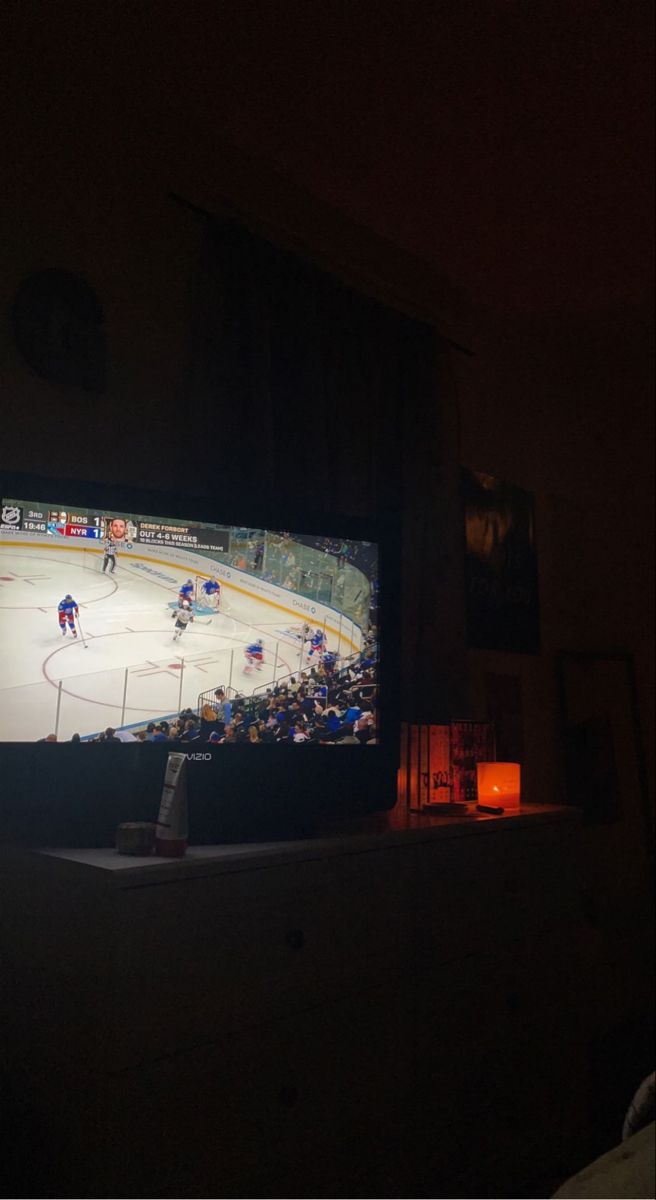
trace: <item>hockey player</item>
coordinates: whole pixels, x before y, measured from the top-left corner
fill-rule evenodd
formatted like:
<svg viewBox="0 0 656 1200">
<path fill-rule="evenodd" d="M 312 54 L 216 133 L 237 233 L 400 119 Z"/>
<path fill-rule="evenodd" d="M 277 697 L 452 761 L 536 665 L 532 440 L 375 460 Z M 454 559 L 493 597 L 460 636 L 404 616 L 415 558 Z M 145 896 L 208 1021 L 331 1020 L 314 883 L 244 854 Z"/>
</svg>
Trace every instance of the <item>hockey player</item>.
<svg viewBox="0 0 656 1200">
<path fill-rule="evenodd" d="M 311 659 L 316 652 L 319 662 L 322 659 L 325 648 L 325 633 L 319 628 L 317 628 L 315 633 L 310 640 L 310 647 L 308 653 L 308 658 Z"/>
<path fill-rule="evenodd" d="M 182 607 L 183 602 L 188 601 L 190 605 L 191 603 L 194 591 L 194 584 L 192 579 L 189 577 L 186 583 L 182 584 L 179 591 L 179 606 Z"/>
<path fill-rule="evenodd" d="M 327 676 L 329 677 L 333 675 L 337 662 L 337 652 L 326 650 L 323 656 L 323 666 Z"/>
<path fill-rule="evenodd" d="M 178 597 L 177 606 L 171 613 L 171 618 L 175 619 L 186 602 L 193 610 L 193 602 L 194 584 L 192 580 L 188 579 L 185 583 L 180 586 Z"/>
<path fill-rule="evenodd" d="M 191 604 L 188 600 L 184 600 L 180 608 L 175 614 L 176 618 L 174 630 L 173 640 L 179 640 L 187 625 L 194 620 L 193 613 L 191 609 Z"/>
<path fill-rule="evenodd" d="M 256 641 L 246 646 L 244 651 L 246 662 L 244 669 L 244 673 L 251 673 L 254 666 L 258 671 L 262 669 L 263 661 L 263 642 L 261 638 Z"/>
<path fill-rule="evenodd" d="M 216 598 L 216 607 L 219 609 L 221 588 L 217 578 L 212 578 L 203 582 L 201 590 L 204 596 L 206 596 L 208 599 L 215 595 Z"/>
<path fill-rule="evenodd" d="M 68 626 L 73 637 L 77 637 L 77 631 L 75 621 L 78 616 L 78 607 L 77 603 L 69 593 L 60 602 L 58 606 L 58 618 L 63 637 L 66 635 L 66 626 L 68 621 Z"/>
<path fill-rule="evenodd" d="M 114 573 L 116 565 L 116 544 L 112 536 L 108 535 L 105 540 L 102 572 L 105 573 L 108 566 L 111 562 L 110 573 Z"/>
</svg>

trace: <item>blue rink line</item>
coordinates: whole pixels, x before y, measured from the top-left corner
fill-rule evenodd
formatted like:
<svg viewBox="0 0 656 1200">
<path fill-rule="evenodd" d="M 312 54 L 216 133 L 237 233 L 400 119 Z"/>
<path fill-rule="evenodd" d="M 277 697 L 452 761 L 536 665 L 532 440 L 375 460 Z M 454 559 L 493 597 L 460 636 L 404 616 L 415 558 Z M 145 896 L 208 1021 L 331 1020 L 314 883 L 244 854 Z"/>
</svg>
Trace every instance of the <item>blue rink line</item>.
<svg viewBox="0 0 656 1200">
<path fill-rule="evenodd" d="M 209 606 L 197 605 L 195 600 L 192 605 L 193 611 L 199 615 L 215 614 L 217 610 Z M 130 724 L 114 727 L 117 729 L 129 731 L 136 728 L 140 729 L 145 727 L 150 721 L 141 720 Z M 160 723 L 162 720 L 171 721 L 176 720 L 180 713 L 176 712 L 162 717 L 158 717 L 154 724 Z M 81 742 L 93 741 L 104 730 L 81 736 Z M 177 600 L 168 604 L 169 609 L 176 610 L 178 606 Z M 289 636 L 292 636 L 292 631 L 284 631 Z M 282 634 L 282 631 L 277 631 Z"/>
<path fill-rule="evenodd" d="M 211 614 L 217 611 L 209 606 L 198 605 L 194 601 L 192 607 L 195 614 L 202 615 Z M 142 728 L 150 722 L 141 720 L 130 724 L 114 727 L 117 729 L 130 731 L 135 728 Z M 155 725 L 163 720 L 171 721 L 177 718 L 180 714 L 176 712 L 156 719 Z M 104 730 L 81 736 L 80 742 L 91 741 L 97 737 L 100 732 L 104 732 Z M 177 601 L 169 602 L 168 607 L 172 610 L 176 610 L 178 607 Z"/>
<path fill-rule="evenodd" d="M 192 607 L 195 614 L 201 615 L 214 614 L 217 610 L 209 606 L 197 605 L 194 600 Z M 130 731 L 135 728 L 144 728 L 150 721 L 141 720 L 130 724 L 114 727 L 117 729 Z M 180 713 L 176 712 L 162 717 L 158 717 L 153 723 L 157 724 L 163 720 L 170 721 L 177 719 Z M 96 732 L 86 735 L 80 737 L 81 742 L 91 741 L 97 737 L 99 733 L 105 730 Z M 178 606 L 177 600 L 173 602 L 169 602 L 168 607 L 172 610 L 176 610 Z"/>
</svg>

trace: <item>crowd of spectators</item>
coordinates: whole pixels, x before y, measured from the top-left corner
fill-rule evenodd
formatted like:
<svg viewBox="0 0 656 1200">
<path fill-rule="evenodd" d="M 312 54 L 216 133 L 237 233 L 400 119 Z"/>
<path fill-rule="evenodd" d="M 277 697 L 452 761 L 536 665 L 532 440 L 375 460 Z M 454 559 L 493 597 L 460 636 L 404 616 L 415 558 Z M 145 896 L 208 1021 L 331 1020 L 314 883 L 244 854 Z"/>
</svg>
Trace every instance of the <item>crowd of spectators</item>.
<svg viewBox="0 0 656 1200">
<path fill-rule="evenodd" d="M 81 738 L 79 733 L 74 733 L 69 740 L 73 743 L 78 743 L 83 740 L 89 743 L 118 744 L 125 742 L 131 742 L 139 740 L 138 735 L 127 729 L 121 729 L 117 730 L 111 727 L 108 727 L 93 737 Z"/>
<path fill-rule="evenodd" d="M 84 742 L 115 744 L 123 742 L 242 744 L 278 743 L 315 744 L 376 744 L 378 739 L 378 688 L 376 674 L 377 656 L 376 629 L 369 634 L 362 652 L 337 669 L 332 655 L 327 655 L 325 662 L 285 679 L 256 695 L 228 695 L 223 687 L 216 689 L 210 701 L 204 704 L 198 713 L 187 707 L 171 720 L 150 721 L 144 728 L 118 729 L 109 728 Z M 73 734 L 71 742 L 80 742 L 80 734 Z M 52 733 L 42 741 L 57 741 Z"/>
<path fill-rule="evenodd" d="M 200 740 L 224 744 L 244 743 L 375 744 L 377 740 L 377 686 L 374 673 L 375 659 L 364 657 L 334 674 L 319 667 L 294 675 L 256 696 L 228 699 L 218 690 L 211 704 L 206 704 L 201 712 L 198 733 Z"/>
</svg>

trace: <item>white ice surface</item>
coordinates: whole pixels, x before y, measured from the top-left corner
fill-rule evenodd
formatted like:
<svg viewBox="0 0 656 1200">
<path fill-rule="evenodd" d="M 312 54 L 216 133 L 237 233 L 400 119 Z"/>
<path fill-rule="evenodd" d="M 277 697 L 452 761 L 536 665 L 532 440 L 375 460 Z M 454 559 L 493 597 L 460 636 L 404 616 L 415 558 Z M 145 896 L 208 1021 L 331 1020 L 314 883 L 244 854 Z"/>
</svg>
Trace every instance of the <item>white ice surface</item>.
<svg viewBox="0 0 656 1200">
<path fill-rule="evenodd" d="M 294 619 L 256 599 L 234 593 L 224 584 L 221 597 L 229 612 L 197 617 L 175 643 L 170 605 L 177 597 L 176 587 L 138 572 L 137 566 L 119 558 L 114 576 L 101 574 L 102 555 L 96 552 L 75 553 L 64 547 L 15 547 L 0 543 L 0 740 L 37 740 L 57 730 L 59 740 L 68 739 L 74 731 L 85 737 L 109 726 L 132 725 L 176 714 L 181 706 L 195 708 L 199 692 L 230 683 L 244 694 L 300 668 L 300 642 L 287 632 Z M 56 605 L 69 591 L 78 603 L 86 644 L 60 632 Z M 258 636 L 264 639 L 265 663 L 261 672 L 244 672 L 244 646 Z M 171 573 L 181 584 L 187 577 L 182 568 L 172 566 Z"/>
</svg>

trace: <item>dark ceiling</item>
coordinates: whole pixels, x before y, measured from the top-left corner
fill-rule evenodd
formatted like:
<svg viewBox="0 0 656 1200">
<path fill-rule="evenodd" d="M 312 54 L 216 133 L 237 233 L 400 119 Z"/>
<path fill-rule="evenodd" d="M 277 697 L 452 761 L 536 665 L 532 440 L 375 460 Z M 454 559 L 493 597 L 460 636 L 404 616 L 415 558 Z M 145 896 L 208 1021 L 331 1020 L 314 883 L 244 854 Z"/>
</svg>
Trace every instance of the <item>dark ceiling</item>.
<svg viewBox="0 0 656 1200">
<path fill-rule="evenodd" d="M 61 94 L 79 91 L 81 108 L 93 103 L 90 87 L 105 101 L 115 93 L 129 96 L 137 122 L 146 110 L 172 107 L 190 115 L 196 128 L 227 140 L 391 240 L 432 263 L 495 313 L 589 313 L 618 306 L 642 307 L 652 290 L 652 118 L 653 6 L 650 0 L 459 0 L 453 4 L 415 0 L 279 0 L 91 5 L 87 3 L 23 4 L 5 3 L 5 76 L 12 123 L 27 120 Z"/>
</svg>

